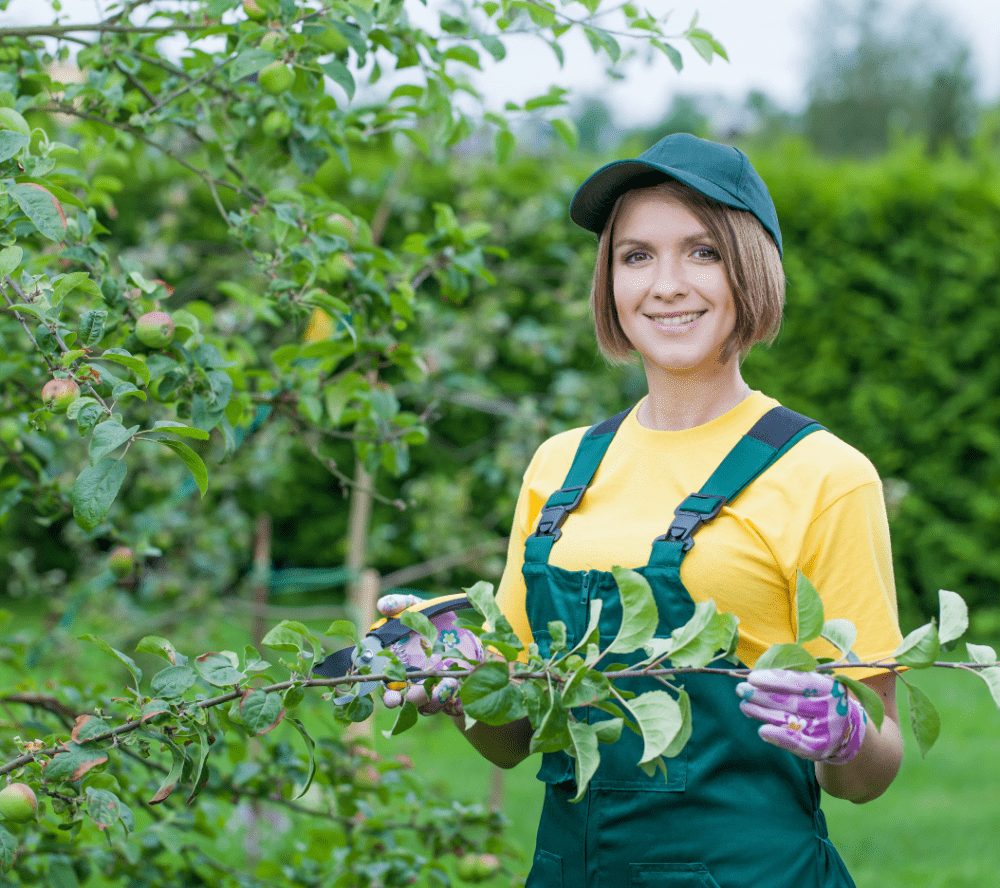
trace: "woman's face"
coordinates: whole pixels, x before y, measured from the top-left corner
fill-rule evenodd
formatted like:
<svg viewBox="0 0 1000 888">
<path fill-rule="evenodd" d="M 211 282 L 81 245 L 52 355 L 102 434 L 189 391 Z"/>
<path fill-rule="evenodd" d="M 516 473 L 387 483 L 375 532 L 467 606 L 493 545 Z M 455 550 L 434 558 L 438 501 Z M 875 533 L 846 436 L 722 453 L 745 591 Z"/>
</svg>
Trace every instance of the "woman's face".
<svg viewBox="0 0 1000 888">
<path fill-rule="evenodd" d="M 635 190 L 625 196 L 614 224 L 611 261 L 614 300 L 621 328 L 644 362 L 647 374 L 661 372 L 670 374 L 715 373 L 721 368 L 720 356 L 736 325 L 736 311 L 734 299 L 717 245 L 704 226 L 682 203 L 655 187 Z M 738 361 L 736 350 L 728 361 Z"/>
</svg>

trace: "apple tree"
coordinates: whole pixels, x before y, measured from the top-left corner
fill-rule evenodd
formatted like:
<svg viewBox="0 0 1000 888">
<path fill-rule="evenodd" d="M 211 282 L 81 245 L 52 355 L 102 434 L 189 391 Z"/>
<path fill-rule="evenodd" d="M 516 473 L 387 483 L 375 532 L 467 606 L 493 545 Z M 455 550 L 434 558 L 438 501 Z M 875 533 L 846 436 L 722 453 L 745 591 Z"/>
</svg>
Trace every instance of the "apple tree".
<svg viewBox="0 0 1000 888">
<path fill-rule="evenodd" d="M 5 544 L 6 592 L 48 607 L 52 631 L 42 636 L 7 621 L 0 651 L 12 687 L 4 692 L 3 773 L 40 795 L 37 816 L 15 798 L 0 830 L 0 862 L 14 884 L 377 884 L 447 883 L 442 853 L 476 854 L 481 875 L 498 866 L 500 818 L 491 812 L 437 800 L 403 762 L 380 759 L 366 743 L 351 740 L 307 686 L 319 641 L 299 623 L 282 624 L 262 639 L 270 650 L 295 654 L 280 666 L 243 640 L 231 651 L 184 654 L 158 632 L 180 625 L 197 648 L 208 627 L 184 624 L 191 607 L 232 588 L 251 541 L 254 517 L 237 494 L 284 480 L 292 454 L 306 452 L 333 485 L 366 490 L 374 474 L 401 475 L 426 439 L 429 420 L 443 410 L 427 382 L 435 361 L 420 330 L 438 304 L 460 304 L 474 281 L 492 282 L 498 247 L 483 209 L 435 201 L 430 215 L 407 212 L 408 169 L 441 167 L 487 144 L 492 164 L 512 162 L 520 125 L 546 113 L 545 131 L 571 145 L 574 127 L 560 113 L 569 95 L 554 85 L 500 112 L 486 110 L 473 74 L 503 58 L 510 40 L 532 37 L 561 59 L 569 34 L 583 34 L 598 58 L 614 66 L 636 46 L 665 54 L 680 68 L 679 40 L 708 60 L 723 50 L 696 22 L 675 35 L 633 3 L 605 12 L 598 2 L 473 2 L 430 11 L 397 1 L 199 0 L 178 3 L 137 1 L 112 4 L 100 20 L 68 23 L 53 1 L 51 24 L 3 29 L 0 45 L 0 535 Z M 63 662 L 87 656 L 69 629 L 84 606 L 104 623 L 84 640 L 113 665 L 76 672 Z M 360 701 L 341 720 L 368 715 Z"/>
</svg>

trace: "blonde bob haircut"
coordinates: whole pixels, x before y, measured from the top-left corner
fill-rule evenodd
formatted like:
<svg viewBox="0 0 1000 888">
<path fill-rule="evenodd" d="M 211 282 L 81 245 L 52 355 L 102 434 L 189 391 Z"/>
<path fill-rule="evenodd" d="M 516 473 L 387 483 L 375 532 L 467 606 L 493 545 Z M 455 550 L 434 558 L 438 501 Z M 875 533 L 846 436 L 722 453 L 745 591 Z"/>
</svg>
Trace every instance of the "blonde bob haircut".
<svg viewBox="0 0 1000 888">
<path fill-rule="evenodd" d="M 779 331 L 785 295 L 785 279 L 780 254 L 773 240 L 752 212 L 729 207 L 676 180 L 668 179 L 651 187 L 666 198 L 680 201 L 703 225 L 716 243 L 734 297 L 736 318 L 735 328 L 721 355 L 723 363 L 737 350 L 741 361 L 753 345 L 759 342 L 771 343 Z M 614 225 L 623 205 L 637 189 L 632 189 L 618 198 L 599 238 L 590 302 L 599 346 L 606 359 L 615 365 L 629 362 L 635 350 L 620 326 L 614 299 L 612 266 Z"/>
</svg>

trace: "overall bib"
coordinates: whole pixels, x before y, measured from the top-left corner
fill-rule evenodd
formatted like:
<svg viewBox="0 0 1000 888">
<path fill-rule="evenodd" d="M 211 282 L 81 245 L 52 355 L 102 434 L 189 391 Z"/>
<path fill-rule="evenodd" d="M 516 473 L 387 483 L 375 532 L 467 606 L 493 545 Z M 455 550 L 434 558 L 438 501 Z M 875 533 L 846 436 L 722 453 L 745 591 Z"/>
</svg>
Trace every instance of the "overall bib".
<svg viewBox="0 0 1000 888">
<path fill-rule="evenodd" d="M 741 714 L 735 688 L 738 678 L 694 673 L 681 678 L 692 704 L 693 734 L 681 753 L 667 762 L 667 780 L 660 771 L 650 778 L 637 765 L 642 753 L 642 738 L 626 728 L 617 742 L 600 746 L 601 763 L 582 799 L 575 804 L 575 761 L 565 753 L 545 754 L 538 777 L 547 784 L 535 855 L 526 888 L 839 888 L 854 888 L 854 883 L 829 840 L 812 763 L 759 739 L 756 722 Z M 526 608 L 533 636 L 544 658 L 550 653 L 549 621 L 564 621 L 570 648 L 580 640 L 587 626 L 589 603 L 599 597 L 603 605 L 600 620 L 601 647 L 613 641 L 622 619 L 618 590 L 610 571 L 570 571 L 548 564 L 549 552 L 567 516 L 579 505 L 617 429 L 627 412 L 592 427 L 582 439 L 562 488 L 549 496 L 536 530 L 526 541 L 523 571 L 527 589 Z M 667 533 L 653 541 L 649 564 L 637 569 L 650 584 L 660 612 L 656 636 L 665 637 L 692 617 L 695 604 L 679 578 L 682 560 L 694 542 L 691 536 L 796 442 L 821 426 L 780 406 L 770 411 L 741 439 L 699 491 L 683 500 Z M 636 694 L 663 687 L 652 677 L 621 683 Z M 573 712 L 578 719 L 592 722 L 611 717 L 598 709 L 583 707 Z M 630 657 L 614 654 L 615 662 L 638 663 L 641 651 Z"/>
</svg>

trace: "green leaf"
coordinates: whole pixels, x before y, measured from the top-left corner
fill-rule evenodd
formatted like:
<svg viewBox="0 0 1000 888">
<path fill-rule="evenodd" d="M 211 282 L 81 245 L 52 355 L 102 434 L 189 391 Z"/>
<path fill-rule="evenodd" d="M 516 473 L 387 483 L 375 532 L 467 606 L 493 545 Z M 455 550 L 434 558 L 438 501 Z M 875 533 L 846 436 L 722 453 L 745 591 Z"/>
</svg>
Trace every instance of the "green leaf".
<svg viewBox="0 0 1000 888">
<path fill-rule="evenodd" d="M 30 137 L 14 130 L 4 130 L 0 132 L 0 162 L 6 161 L 13 157 L 26 146 L 30 144 Z M 7 275 L 11 272 L 5 272 Z"/>
<path fill-rule="evenodd" d="M 154 698 L 143 705 L 140 714 L 140 722 L 145 723 L 154 719 L 159 716 L 171 713 L 171 706 L 166 700 Z"/>
<path fill-rule="evenodd" d="M 149 804 L 154 805 L 161 803 L 170 795 L 182 777 L 187 760 L 186 753 L 179 747 L 171 741 L 161 737 L 161 742 L 165 742 L 171 752 L 172 760 L 171 767 L 154 796 L 150 799 Z"/>
<path fill-rule="evenodd" d="M 692 709 L 689 695 L 685 690 L 680 689 L 677 701 L 682 719 L 682 725 L 674 738 L 662 753 L 663 757 L 670 758 L 676 757 L 683 749 L 690 738 L 693 728 Z"/>
<path fill-rule="evenodd" d="M 836 679 L 851 689 L 864 708 L 869 718 L 875 725 L 877 729 L 881 730 L 885 713 L 883 701 L 878 693 L 862 681 L 838 674 Z"/>
<path fill-rule="evenodd" d="M 291 620 L 283 620 L 266 634 L 260 643 L 275 650 L 293 651 L 298 653 L 309 652 L 318 660 L 321 652 L 321 647 L 318 639 L 302 622 Z"/>
<path fill-rule="evenodd" d="M 106 456 L 96 464 L 83 470 L 77 478 L 70 494 L 75 519 L 80 526 L 89 531 L 97 527 L 107 514 L 119 493 L 127 472 L 124 462 Z"/>
<path fill-rule="evenodd" d="M 207 760 L 210 752 L 211 744 L 207 728 L 203 725 L 195 723 L 192 727 L 198 735 L 199 748 L 199 756 L 195 767 L 193 771 L 192 788 L 186 800 L 189 805 L 200 793 L 209 776 Z"/>
<path fill-rule="evenodd" d="M 349 638 L 357 648 L 361 646 L 361 638 L 357 628 L 354 623 L 348 620 L 334 620 L 323 634 L 327 636 L 343 636 Z M 266 635 L 262 643 L 267 644 L 267 636 Z"/>
<path fill-rule="evenodd" d="M 583 663 L 562 690 L 563 703 L 570 708 L 583 705 L 587 705 L 607 698 L 610 694 L 610 683 L 603 673 L 598 671 L 589 669 L 587 665 Z"/>
<path fill-rule="evenodd" d="M 78 289 L 93 297 L 101 298 L 101 291 L 95 282 L 91 280 L 87 272 L 75 272 L 61 276 L 55 283 L 51 300 L 53 305 L 59 305 L 68 294 Z M 107 311 L 85 312 L 81 315 L 81 326 L 89 313 L 103 315 L 101 326 L 103 329 L 103 320 L 107 315 Z M 86 345 L 92 344 L 85 341 L 81 329 L 81 344 Z"/>
<path fill-rule="evenodd" d="M 4 277 L 12 274 L 20 266 L 23 256 L 23 251 L 21 247 L 15 246 L 9 246 L 0 251 L 0 277 Z"/>
<path fill-rule="evenodd" d="M 624 723 L 623 718 L 613 718 L 595 722 L 593 725 L 599 743 L 605 744 L 617 742 L 621 734 Z"/>
<path fill-rule="evenodd" d="M 589 608 L 589 618 L 587 627 L 581 638 L 580 642 L 569 652 L 574 654 L 581 649 L 585 650 L 591 645 L 598 646 L 600 637 L 599 632 L 599 624 L 600 618 L 603 608 L 603 602 L 600 598 L 595 598 L 590 601 Z M 588 665 L 592 665 L 599 654 L 592 661 L 588 656 Z"/>
<path fill-rule="evenodd" d="M 200 440 L 209 440 L 210 434 L 204 430 L 187 425 L 179 422 L 167 420 L 160 420 L 154 423 L 152 430 Z"/>
<path fill-rule="evenodd" d="M 270 63 L 276 60 L 274 53 L 260 48 L 252 48 L 242 51 L 233 61 L 229 70 L 229 75 L 232 81 L 236 82 L 259 72 Z"/>
<path fill-rule="evenodd" d="M 802 644 L 820 636 L 824 625 L 824 612 L 821 598 L 812 583 L 802 572 L 797 571 L 796 596 L 797 627 L 796 644 Z"/>
<path fill-rule="evenodd" d="M 574 122 L 569 118 L 558 118 L 552 120 L 551 123 L 558 135 L 569 148 L 575 148 L 578 142 L 578 131 Z"/>
<path fill-rule="evenodd" d="M 839 618 L 824 622 L 820 637 L 833 645 L 845 656 L 851 651 L 857 636 L 857 630 L 854 624 L 848 620 Z"/>
<path fill-rule="evenodd" d="M 912 685 L 908 684 L 909 702 L 909 711 L 911 727 L 918 744 L 922 757 L 926 757 L 926 752 L 931 748 L 939 736 L 941 724 L 940 716 L 930 700 L 923 691 Z"/>
<path fill-rule="evenodd" d="M 96 716 L 88 715 L 78 716 L 71 733 L 71 739 L 79 745 L 83 745 L 108 732 L 112 728 L 105 722 Z"/>
<path fill-rule="evenodd" d="M 215 652 L 209 652 L 196 658 L 195 667 L 201 676 L 212 685 L 218 687 L 229 687 L 239 684 L 245 677 L 244 673 L 234 667 L 231 661 L 225 655 Z"/>
<path fill-rule="evenodd" d="M 513 134 L 507 129 L 501 129 L 497 134 L 495 140 L 495 149 L 498 163 L 502 165 L 508 162 L 513 152 L 516 145 L 516 140 Z"/>
<path fill-rule="evenodd" d="M 577 794 L 571 801 L 579 801 L 586 792 L 590 780 L 598 768 L 600 758 L 598 750 L 598 740 L 595 728 L 589 724 L 570 720 L 568 724 L 568 728 L 572 744 L 571 753 L 576 760 L 576 776 Z"/>
<path fill-rule="evenodd" d="M 182 697 L 196 682 L 197 676 L 194 670 L 186 666 L 168 666 L 152 677 L 151 684 L 151 690 L 154 696 L 168 700 Z"/>
<path fill-rule="evenodd" d="M 669 641 L 669 654 L 671 663 L 678 667 L 702 667 L 713 659 L 723 641 L 723 630 L 732 629 L 732 625 L 719 619 L 714 600 L 710 600 L 696 603 L 694 615 L 686 624 L 674 630 Z M 654 640 L 653 649 L 657 647 Z"/>
<path fill-rule="evenodd" d="M 644 740 L 644 748 L 639 764 L 649 763 L 662 754 L 669 747 L 684 725 L 684 716 L 678 703 L 671 694 L 665 691 L 653 690 L 640 695 L 628 701 L 618 701 L 622 706 L 630 712 Z"/>
<path fill-rule="evenodd" d="M 247 692 L 242 698 L 239 709 L 241 718 L 245 727 L 255 736 L 259 736 L 269 732 L 281 722 L 286 712 L 281 695 L 277 693 L 268 693 L 258 688 Z"/>
<path fill-rule="evenodd" d="M 974 644 L 966 642 L 966 644 L 971 660 L 976 663 L 997 663 L 997 655 L 995 651 L 991 646 Z"/>
<path fill-rule="evenodd" d="M 323 72 L 342 88 L 347 95 L 349 99 L 353 99 L 356 87 L 354 78 L 347 66 L 338 60 L 333 59 L 319 65 Z"/>
<path fill-rule="evenodd" d="M 7 190 L 21 210 L 42 235 L 54 241 L 62 241 L 66 233 L 65 219 L 55 198 L 43 188 L 33 184 L 15 184 Z"/>
<path fill-rule="evenodd" d="M 115 649 L 106 641 L 92 634 L 85 634 L 78 637 L 82 640 L 89 641 L 105 653 L 114 658 L 131 672 L 137 689 L 142 680 L 142 671 L 132 659 L 127 655 Z"/>
<path fill-rule="evenodd" d="M 979 676 L 987 685 L 996 706 L 1000 709 L 1000 667 L 995 666 L 976 671 Z"/>
<path fill-rule="evenodd" d="M 162 657 L 172 664 L 183 666 L 187 661 L 186 655 L 177 652 L 172 643 L 164 638 L 153 636 L 144 636 L 135 647 L 136 652 L 150 653 Z"/>
<path fill-rule="evenodd" d="M 565 624 L 561 621 L 551 621 L 547 624 L 551 639 L 550 646 L 550 655 L 554 656 L 564 651 L 567 647 L 567 633 Z"/>
<path fill-rule="evenodd" d="M 484 663 L 463 681 L 459 693 L 465 712 L 473 718 L 489 725 L 498 725 L 508 723 L 524 716 L 525 712 L 523 697 L 519 688 L 510 683 L 509 669 L 506 663 L 492 661 Z"/>
<path fill-rule="evenodd" d="M 412 727 L 418 722 L 419 718 L 417 709 L 415 705 L 407 701 L 400 707 L 393 725 L 390 730 L 383 730 L 382 733 L 386 738 L 399 735 Z"/>
<path fill-rule="evenodd" d="M 95 359 L 110 361 L 124 366 L 133 372 L 142 380 L 145 385 L 149 384 L 151 377 L 150 372 L 145 362 L 141 359 L 130 354 L 122 349 L 108 349 Z"/>
<path fill-rule="evenodd" d="M 43 773 L 46 780 L 58 782 L 64 781 L 69 782 L 80 780 L 88 771 L 103 764 L 108 761 L 108 755 L 96 749 L 85 748 L 74 742 L 69 742 L 47 762 L 43 764 Z"/>
<path fill-rule="evenodd" d="M 115 794 L 109 791 L 88 786 L 86 792 L 87 801 L 86 806 L 87 814 L 97 826 L 100 831 L 112 827 L 122 817 L 122 808 L 126 807 Z"/>
<path fill-rule="evenodd" d="M 13 835 L 0 823 L 0 871 L 4 872 L 8 872 L 12 866 L 17 848 L 17 842 Z"/>
<path fill-rule="evenodd" d="M 315 743 L 300 720 L 290 717 L 286 719 L 286 723 L 292 725 L 299 733 L 302 737 L 307 749 L 308 755 L 308 765 L 306 778 L 304 784 L 294 796 L 292 800 L 301 798 L 308 790 L 315 776 L 316 771 L 315 752 L 314 754 Z"/>
<path fill-rule="evenodd" d="M 156 442 L 176 453 L 188 468 L 198 487 L 202 496 L 208 491 L 208 478 L 207 469 L 204 462 L 196 452 L 183 442 L 163 439 Z"/>
<path fill-rule="evenodd" d="M 401 612 L 397 617 L 401 623 L 419 634 L 432 645 L 437 639 L 438 635 L 438 631 L 428 617 L 418 611 L 408 610 Z"/>
<path fill-rule="evenodd" d="M 139 428 L 138 424 L 128 429 L 114 420 L 108 420 L 97 425 L 94 429 L 88 448 L 90 461 L 94 464 L 117 449 L 130 440 Z"/>
<path fill-rule="evenodd" d="M 818 665 L 816 658 L 797 644 L 773 644 L 764 652 L 754 665 L 754 669 L 786 669 L 798 671 L 814 671 Z"/>
<path fill-rule="evenodd" d="M 558 696 L 554 696 L 543 701 L 540 708 L 545 710 L 540 722 L 531 739 L 529 748 L 532 753 L 537 752 L 543 753 L 561 751 L 572 745 L 569 730 L 570 717 L 566 707 Z"/>
<path fill-rule="evenodd" d="M 643 576 L 635 571 L 615 566 L 612 570 L 619 592 L 622 608 L 622 622 L 615 639 L 607 649 L 607 653 L 630 653 L 642 647 L 653 638 L 658 624 L 659 614 L 650 586 Z"/>
<path fill-rule="evenodd" d="M 926 668 L 932 665 L 940 653 L 940 646 L 937 628 L 934 623 L 928 623 L 914 630 L 907 635 L 894 653 L 896 661 L 913 668 Z"/>
<path fill-rule="evenodd" d="M 472 605 L 484 618 L 491 627 L 495 627 L 502 616 L 499 608 L 496 604 L 493 585 L 485 581 L 481 581 L 468 588 L 462 590 Z"/>
<path fill-rule="evenodd" d="M 968 608 L 962 597 L 957 593 L 942 589 L 939 592 L 940 614 L 938 635 L 940 643 L 946 644 L 956 640 L 962 636 L 968 628 L 969 624 Z"/>
</svg>

